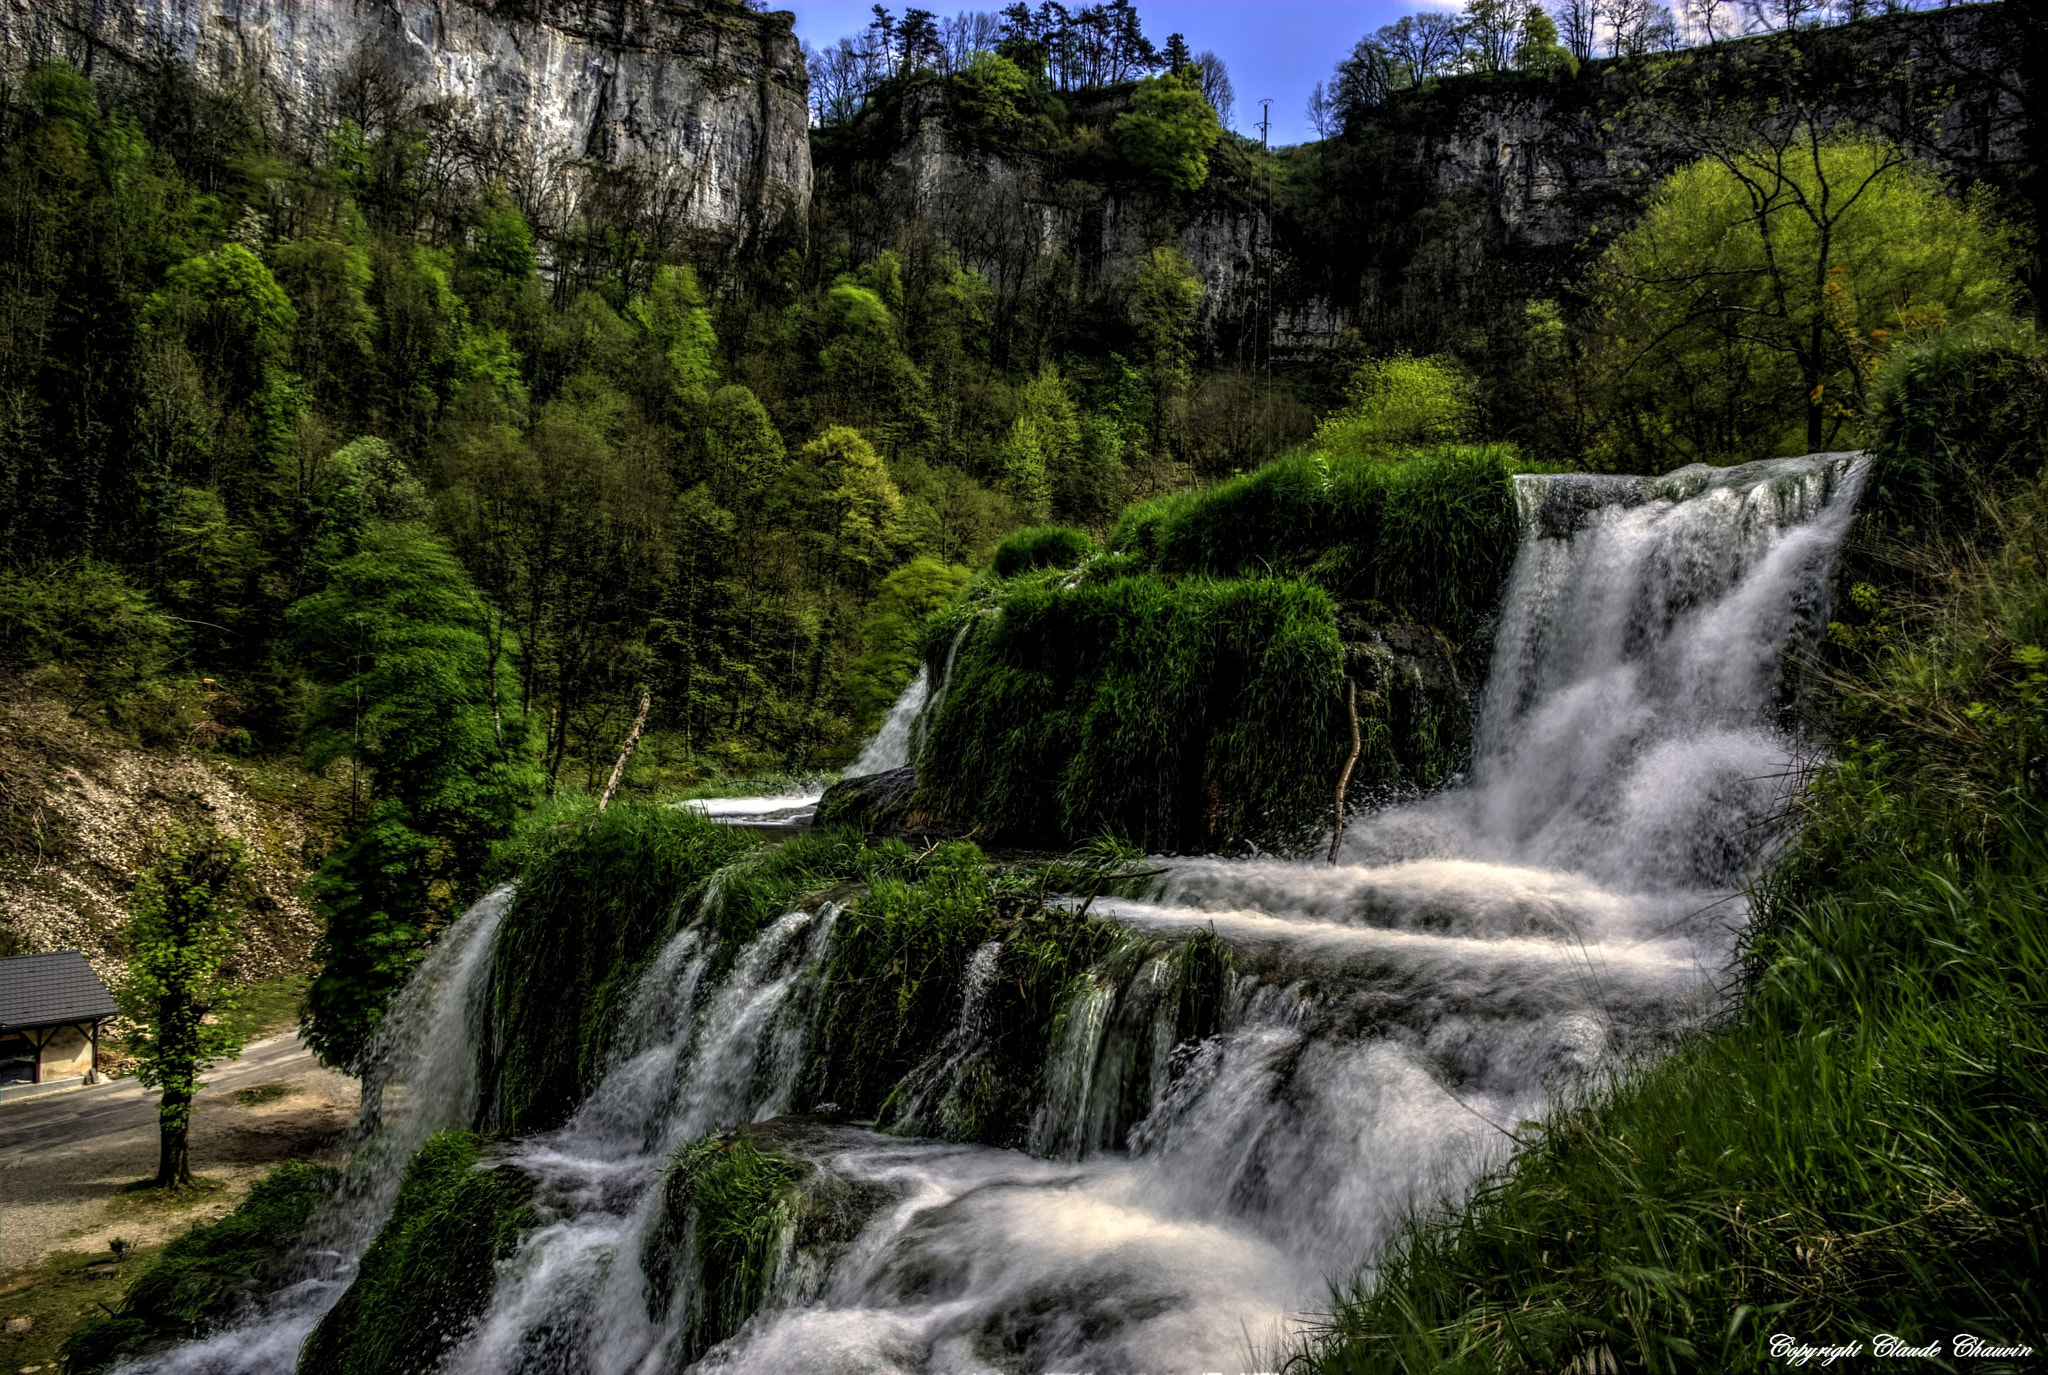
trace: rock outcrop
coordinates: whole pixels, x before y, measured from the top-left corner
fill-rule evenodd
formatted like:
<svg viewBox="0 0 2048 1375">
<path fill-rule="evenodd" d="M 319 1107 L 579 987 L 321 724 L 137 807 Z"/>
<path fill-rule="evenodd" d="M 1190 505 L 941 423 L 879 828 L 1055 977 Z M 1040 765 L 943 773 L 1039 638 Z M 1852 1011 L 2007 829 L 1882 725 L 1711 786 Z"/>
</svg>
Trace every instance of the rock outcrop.
<svg viewBox="0 0 2048 1375">
<path fill-rule="evenodd" d="M 805 71 L 790 13 L 759 13 L 731 0 L 503 0 L 493 4 L 435 0 L 0 0 L 0 55 L 9 67 L 57 56 L 97 75 L 111 65 L 143 70 L 167 59 L 184 63 L 202 80 L 252 92 L 272 133 L 290 140 L 314 139 L 342 117 L 368 122 L 380 111 L 422 118 L 435 132 L 433 154 L 479 182 L 504 182 L 545 231 L 568 225 L 599 178 L 638 182 L 642 204 L 680 235 L 734 243 L 786 211 L 803 211 L 812 195 Z"/>
</svg>

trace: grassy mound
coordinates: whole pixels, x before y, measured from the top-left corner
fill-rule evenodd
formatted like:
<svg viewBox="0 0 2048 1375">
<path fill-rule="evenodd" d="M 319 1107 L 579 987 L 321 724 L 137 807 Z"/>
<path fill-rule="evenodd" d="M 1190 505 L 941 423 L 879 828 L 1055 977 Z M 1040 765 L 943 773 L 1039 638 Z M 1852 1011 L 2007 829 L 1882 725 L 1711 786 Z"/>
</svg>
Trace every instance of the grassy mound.
<svg viewBox="0 0 2048 1375">
<path fill-rule="evenodd" d="M 483 1164 L 484 1139 L 465 1132 L 444 1132 L 429 1139 L 412 1158 L 389 1219 L 361 1261 L 356 1279 L 307 1340 L 297 1368 L 301 1375 L 422 1375 L 435 1369 L 488 1303 L 495 1263 L 510 1253 L 520 1236 L 534 1221 L 527 1182 L 513 1170 Z"/>
<path fill-rule="evenodd" d="M 991 557 L 989 566 L 997 577 L 1007 578 L 1042 569 L 1073 569 L 1095 550 L 1094 540 L 1085 532 L 1071 527 L 1048 525 L 1023 528 L 1015 531 L 1000 543 Z"/>
<path fill-rule="evenodd" d="M 329 1197 L 338 1174 L 326 1167 L 294 1162 L 282 1165 L 255 1184 L 234 1211 L 212 1223 L 201 1223 L 168 1244 L 157 1261 L 131 1285 L 118 1309 L 77 1329 L 65 1343 L 63 1356 L 66 1375 L 84 1375 L 104 1369 L 118 1359 L 165 1346 L 221 1326 L 238 1314 L 253 1293 L 278 1279 L 280 1263 L 315 1208 Z"/>
<path fill-rule="evenodd" d="M 1141 567 L 1172 575 L 1243 576 L 1255 573 L 1307 576 L 1372 620 L 1417 619 L 1462 639 L 1493 608 L 1520 537 L 1510 449 L 1446 447 L 1397 463 L 1323 455 L 1291 455 L 1217 486 L 1140 503 L 1124 513 L 1108 540 L 1110 551 L 1138 555 Z"/>
<path fill-rule="evenodd" d="M 1880 1333 L 1939 1352 L 1928 1368 L 2037 1369 L 2039 1357 L 1970 1356 L 1956 1345 L 1963 1333 L 1994 1349 L 2040 1345 L 2048 1322 L 2048 894 L 2048 488 L 2043 477 L 2048 390 L 2010 334 L 1902 348 L 1880 393 L 1903 401 L 1886 412 L 1878 490 L 1850 559 L 1852 587 L 1830 632 L 1839 762 L 1808 789 L 1803 838 L 1763 883 L 1749 936 L 1742 1001 L 1726 1029 L 1537 1128 L 1529 1146 L 1464 1209 L 1421 1217 L 1361 1281 L 1305 1364 L 1326 1371 L 1766 1370 L 1786 1367 L 1771 1349 L 1778 1334 L 1812 1347 L 1861 1347 L 1846 1364 L 1862 1369 Z M 1911 494 L 1922 474 L 1949 473 L 1957 489 L 1915 507 Z"/>
<path fill-rule="evenodd" d="M 1434 787 L 1462 764 L 1469 746 L 1469 701 L 1458 666 L 1497 601 L 1520 532 L 1508 450 L 1445 447 L 1398 464 L 1330 455 L 1291 456 L 1218 486 L 1144 503 L 1124 513 L 1103 553 L 1082 563 L 1077 575 L 1028 553 L 1058 532 L 1034 531 L 926 629 L 926 660 L 939 694 L 921 763 L 917 811 L 1001 835 L 1074 845 L 1104 832 L 1158 850 L 1301 846 L 1326 826 L 1350 738 L 1345 677 L 1356 681 L 1364 752 L 1352 779 L 1359 798 L 1394 787 Z M 1406 645 L 1419 640 L 1451 669 L 1422 673 Z"/>
<path fill-rule="evenodd" d="M 919 806 L 945 816 L 982 822 L 998 833 L 1077 843 L 1105 831 L 1153 849 L 1213 849 L 1239 839 L 1298 838 L 1319 823 L 1340 763 L 1342 657 L 1334 605 L 1322 589 L 1298 580 L 1131 577 L 1070 588 L 1042 575 L 988 588 L 984 600 L 959 603 L 930 638 L 937 675 L 953 660 L 949 688 L 928 731 Z"/>
<path fill-rule="evenodd" d="M 698 888 L 720 868 L 755 845 L 745 834 L 683 808 L 621 801 L 599 816 L 592 809 L 557 821 L 550 834 L 532 840 L 518 891 L 504 919 L 494 953 L 492 1016 L 495 1051 L 489 1070 L 499 1126 L 517 1134 L 546 1129 L 565 1121 L 603 1071 L 614 1022 L 641 970 L 674 930 Z"/>
</svg>

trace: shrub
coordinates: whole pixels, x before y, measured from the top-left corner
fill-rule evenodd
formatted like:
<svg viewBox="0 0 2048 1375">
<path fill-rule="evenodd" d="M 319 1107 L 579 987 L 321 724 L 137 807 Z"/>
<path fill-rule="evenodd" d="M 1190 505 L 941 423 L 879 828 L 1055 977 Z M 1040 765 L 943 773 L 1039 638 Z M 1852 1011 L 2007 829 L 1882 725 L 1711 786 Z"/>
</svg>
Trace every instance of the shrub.
<svg viewBox="0 0 2048 1375">
<path fill-rule="evenodd" d="M 2030 326 L 2002 317 L 1985 317 L 1897 347 L 1888 358 L 1875 386 L 1875 466 L 1863 509 L 1893 527 L 1973 521 L 1983 502 L 2040 471 L 2041 455 L 2048 450 L 2048 349 Z"/>
<path fill-rule="evenodd" d="M 1319 423 L 1310 447 L 1327 453 L 1394 459 L 1433 446 L 1471 439 L 1478 416 L 1470 381 L 1446 358 L 1398 353 L 1387 358 L 1369 361 L 1358 370 L 1348 389 L 1347 404 Z"/>
<path fill-rule="evenodd" d="M 990 569 L 998 577 L 1011 578 L 1027 572 L 1047 568 L 1070 569 L 1077 567 L 1095 548 L 1094 541 L 1083 531 L 1063 526 L 1047 525 L 1019 529 L 1003 540 L 991 558 Z"/>
</svg>

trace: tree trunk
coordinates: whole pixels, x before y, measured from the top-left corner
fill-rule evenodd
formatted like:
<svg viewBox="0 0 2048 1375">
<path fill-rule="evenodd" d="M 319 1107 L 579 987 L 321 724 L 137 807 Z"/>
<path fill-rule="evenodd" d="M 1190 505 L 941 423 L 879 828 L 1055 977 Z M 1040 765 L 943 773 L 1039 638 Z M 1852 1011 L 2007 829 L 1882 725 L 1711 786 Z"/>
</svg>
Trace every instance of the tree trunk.
<svg viewBox="0 0 2048 1375">
<path fill-rule="evenodd" d="M 160 1148 L 156 1185 L 160 1189 L 178 1188 L 190 1183 L 188 1140 L 191 1094 L 186 1091 L 166 1089 L 159 1104 Z"/>
<path fill-rule="evenodd" d="M 641 736 L 651 704 L 651 693 L 643 689 L 632 725 L 598 803 L 598 810 L 600 814 L 607 808 L 618 787 L 624 772 Z"/>
</svg>

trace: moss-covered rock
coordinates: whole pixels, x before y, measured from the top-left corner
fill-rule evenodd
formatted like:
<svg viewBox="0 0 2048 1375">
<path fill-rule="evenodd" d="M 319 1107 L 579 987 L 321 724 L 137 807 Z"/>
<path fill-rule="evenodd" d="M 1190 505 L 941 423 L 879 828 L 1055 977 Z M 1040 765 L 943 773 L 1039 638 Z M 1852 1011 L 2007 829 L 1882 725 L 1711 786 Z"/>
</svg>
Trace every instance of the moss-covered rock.
<svg viewBox="0 0 2048 1375">
<path fill-rule="evenodd" d="M 487 1160 L 485 1139 L 467 1132 L 444 1132 L 428 1139 L 411 1160 L 389 1218 L 360 1263 L 354 1282 L 309 1337 L 298 1364 L 299 1375 L 426 1375 L 461 1338 L 489 1302 L 494 1268 L 533 1223 L 529 1182 L 514 1168 Z"/>
<path fill-rule="evenodd" d="M 168 1244 L 160 1257 L 129 1289 L 117 1311 L 83 1324 L 66 1342 L 63 1353 L 66 1375 L 91 1375 L 121 1358 L 148 1352 L 226 1325 L 258 1294 L 281 1279 L 292 1247 L 315 1209 L 330 1196 L 338 1173 L 326 1167 L 295 1162 L 280 1166 L 255 1184 L 236 1209 L 213 1223 L 201 1223 Z"/>
<path fill-rule="evenodd" d="M 757 845 L 753 838 L 685 808 L 625 802 L 565 825 L 561 834 L 535 845 L 498 936 L 494 954 L 491 1053 L 486 1069 L 487 1100 L 498 1127 L 516 1134 L 548 1129 L 566 1120 L 601 1075 L 618 1014 L 647 961 L 660 949 L 713 874 Z"/>
<path fill-rule="evenodd" d="M 727 1338 L 773 1298 L 796 1303 L 809 1298 L 803 1278 L 822 1279 L 837 1251 L 851 1241 L 889 1194 L 878 1186 L 845 1179 L 816 1163 L 829 1152 L 832 1129 L 805 1118 L 783 1118 L 704 1138 L 677 1152 L 664 1179 L 662 1220 L 644 1242 L 643 1269 L 649 1279 L 649 1317 L 658 1320 L 674 1301 L 679 1284 L 692 1284 L 679 1358 L 687 1365 Z"/>
</svg>

